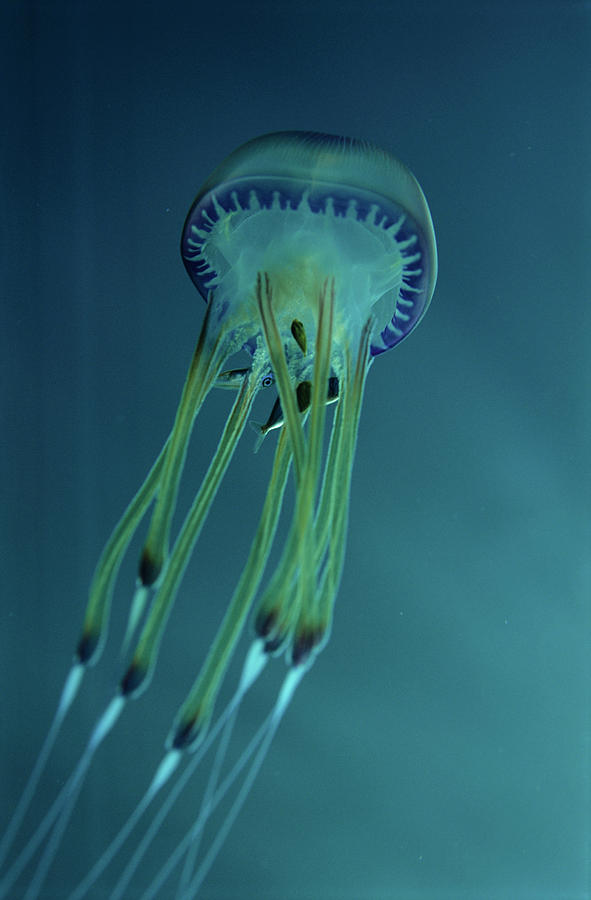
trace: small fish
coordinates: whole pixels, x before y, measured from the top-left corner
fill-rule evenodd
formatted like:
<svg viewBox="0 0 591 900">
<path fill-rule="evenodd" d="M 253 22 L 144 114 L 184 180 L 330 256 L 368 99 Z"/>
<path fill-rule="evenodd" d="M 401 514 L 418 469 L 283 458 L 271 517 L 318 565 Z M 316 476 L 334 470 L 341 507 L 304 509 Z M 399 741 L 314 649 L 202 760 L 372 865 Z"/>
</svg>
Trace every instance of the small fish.
<svg viewBox="0 0 591 900">
<path fill-rule="evenodd" d="M 257 440 L 253 451 L 257 453 L 265 437 L 269 431 L 282 427 L 284 424 L 284 418 L 280 400 L 278 397 L 274 404 L 267 422 L 263 424 L 250 421 L 250 425 L 257 434 Z M 311 397 L 311 390 L 312 386 L 310 381 L 305 381 L 297 384 L 296 391 L 299 413 L 305 412 L 309 408 Z M 338 377 L 332 376 L 328 380 L 327 400 L 326 400 L 327 405 L 333 403 L 338 399 L 339 391 Z"/>
<path fill-rule="evenodd" d="M 219 388 L 236 390 L 240 388 L 244 379 L 250 372 L 251 367 L 223 371 L 219 374 L 214 384 L 215 387 Z M 268 387 L 273 384 L 275 380 L 272 372 L 268 372 L 261 377 L 260 388 Z"/>
<path fill-rule="evenodd" d="M 267 421 L 263 424 L 252 421 L 249 423 L 251 427 L 257 434 L 257 439 L 254 448 L 254 452 L 257 453 L 267 433 L 273 429 L 281 427 L 284 423 L 280 399 L 277 397 Z"/>
</svg>

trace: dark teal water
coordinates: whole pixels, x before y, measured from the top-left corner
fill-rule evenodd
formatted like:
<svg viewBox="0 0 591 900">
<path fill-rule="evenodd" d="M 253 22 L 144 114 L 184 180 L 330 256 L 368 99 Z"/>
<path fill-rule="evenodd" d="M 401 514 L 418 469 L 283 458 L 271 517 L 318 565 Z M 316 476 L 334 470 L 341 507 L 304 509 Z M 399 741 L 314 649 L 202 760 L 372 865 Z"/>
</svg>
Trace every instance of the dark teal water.
<svg viewBox="0 0 591 900">
<path fill-rule="evenodd" d="M 280 129 L 308 129 L 359 136 L 391 149 L 416 172 L 431 205 L 439 245 L 440 277 L 431 308 L 418 330 L 398 348 L 377 360 L 368 381 L 354 473 L 347 561 L 330 642 L 300 687 L 253 791 L 203 889 L 202 897 L 278 900 L 576 900 L 589 897 L 589 398 L 591 8 L 584 2 L 442 3 L 280 2 L 214 5 L 171 2 L 2 4 L 3 160 L 1 170 L 0 430 L 1 489 L 0 809 L 8 817 L 48 726 L 75 647 L 91 575 L 102 544 L 168 433 L 204 306 L 185 273 L 177 248 L 184 217 L 202 180 L 232 148 L 254 135 Z M 250 433 L 239 450 L 203 534 L 168 628 L 153 685 L 128 711 L 95 762 L 42 897 L 65 898 L 115 831 L 151 777 L 173 716 L 205 654 L 245 559 L 268 476 L 275 437 L 254 457 Z M 38 821 L 64 780 L 121 673 L 119 647 L 140 544 L 135 544 L 119 581 L 109 646 L 70 716 L 29 821 Z M 206 405 L 193 441 L 182 490 L 186 506 L 216 444 L 231 399 L 220 391 Z M 197 811 L 199 784 L 186 795 L 127 897 L 138 896 Z M 271 704 L 284 670 L 279 661 L 254 690 L 237 728 L 234 750 L 243 745 Z M 109 897 L 119 862 L 91 896 Z"/>
</svg>

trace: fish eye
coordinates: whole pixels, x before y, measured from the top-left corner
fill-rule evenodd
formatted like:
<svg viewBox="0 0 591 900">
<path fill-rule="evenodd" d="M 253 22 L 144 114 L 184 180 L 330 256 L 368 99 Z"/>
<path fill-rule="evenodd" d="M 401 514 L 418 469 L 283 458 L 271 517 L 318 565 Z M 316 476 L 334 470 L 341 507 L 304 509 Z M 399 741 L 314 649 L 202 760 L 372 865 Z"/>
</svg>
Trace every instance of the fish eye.
<svg viewBox="0 0 591 900">
<path fill-rule="evenodd" d="M 261 386 L 263 387 L 267 387 L 273 384 L 274 382 L 274 377 L 272 373 L 269 373 L 263 377 L 261 381 Z"/>
</svg>

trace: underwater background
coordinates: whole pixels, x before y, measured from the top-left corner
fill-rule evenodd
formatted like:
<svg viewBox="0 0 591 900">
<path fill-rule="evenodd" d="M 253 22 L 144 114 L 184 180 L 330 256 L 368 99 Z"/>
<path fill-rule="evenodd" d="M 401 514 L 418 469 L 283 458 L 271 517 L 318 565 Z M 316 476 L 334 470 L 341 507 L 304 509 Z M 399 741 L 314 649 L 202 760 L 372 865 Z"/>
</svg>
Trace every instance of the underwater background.
<svg viewBox="0 0 591 900">
<path fill-rule="evenodd" d="M 270 130 L 302 129 L 357 136 L 390 149 L 414 171 L 428 198 L 438 239 L 440 274 L 431 308 L 413 336 L 377 360 L 368 378 L 353 477 L 347 558 L 330 640 L 296 693 L 249 798 L 199 896 L 275 900 L 579 900 L 589 897 L 590 793 L 589 337 L 591 289 L 591 4 L 587 2 L 259 2 L 39 2 L 1 4 L 3 128 L 0 207 L 0 458 L 1 462 L 0 811 L 7 820 L 50 723 L 76 644 L 92 572 L 104 541 L 168 435 L 205 306 L 187 277 L 177 249 L 184 217 L 205 176 L 239 143 Z M 149 783 L 173 717 L 206 652 L 244 563 L 268 479 L 276 436 L 269 435 L 256 457 L 247 431 L 211 512 L 171 616 L 152 685 L 127 711 L 97 756 L 42 897 L 63 898 L 77 884 Z M 123 670 L 119 651 L 141 545 L 137 540 L 120 572 L 106 652 L 87 677 L 50 763 L 29 821 L 37 821 L 64 781 Z M 233 398 L 213 391 L 197 421 L 181 490 L 183 513 L 207 465 Z M 139 896 L 198 808 L 199 789 L 188 791 L 127 897 Z M 233 752 L 238 752 L 273 702 L 285 665 L 277 660 L 253 690 L 237 725 Z M 90 895 L 108 897 L 127 852 Z M 246 635 L 225 684 L 230 692 L 249 641 Z M 263 393 L 254 417 L 264 421 L 272 401 Z"/>
</svg>

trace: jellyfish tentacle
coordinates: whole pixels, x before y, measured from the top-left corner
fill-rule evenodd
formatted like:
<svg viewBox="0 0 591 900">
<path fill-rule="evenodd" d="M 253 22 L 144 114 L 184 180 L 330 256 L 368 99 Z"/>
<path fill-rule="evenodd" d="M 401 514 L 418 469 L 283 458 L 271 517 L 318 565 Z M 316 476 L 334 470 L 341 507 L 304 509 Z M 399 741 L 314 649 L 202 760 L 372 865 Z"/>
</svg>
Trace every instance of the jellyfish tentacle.
<svg viewBox="0 0 591 900">
<path fill-rule="evenodd" d="M 121 656 L 126 657 L 131 643 L 136 633 L 149 601 L 151 592 L 150 588 L 144 586 L 138 576 L 128 615 L 128 619 L 121 649 Z"/>
<path fill-rule="evenodd" d="M 257 630 L 260 635 L 270 639 L 269 650 L 278 648 L 293 630 L 300 615 L 301 607 L 312 603 L 315 590 L 315 569 L 311 564 L 314 557 L 313 542 L 313 519 L 319 479 L 326 404 L 326 385 L 329 377 L 335 295 L 334 280 L 325 280 L 320 289 L 317 301 L 317 335 L 311 403 L 313 419 L 309 440 L 305 440 L 302 421 L 294 394 L 290 372 L 274 314 L 270 278 L 257 277 L 257 298 L 264 332 L 278 387 L 285 416 L 285 425 L 293 447 L 296 464 L 297 498 L 291 529 L 281 560 L 259 605 L 257 616 Z M 297 654 L 297 662 L 301 661 L 301 654 Z"/>
<path fill-rule="evenodd" d="M 0 844 L 0 861 L 4 860 L 14 840 L 33 798 L 66 715 L 77 694 L 85 667 L 96 664 L 104 645 L 108 624 L 113 588 L 123 557 L 140 522 L 147 510 L 157 489 L 168 445 L 167 441 L 142 484 L 130 502 L 109 538 L 96 567 L 89 592 L 89 597 L 76 653 L 76 661 L 68 674 L 54 718 L 27 783 Z"/>
<path fill-rule="evenodd" d="M 263 643 L 257 639 L 251 645 L 247 653 L 237 689 L 230 704 L 231 710 L 223 727 L 205 789 L 200 803 L 197 821 L 202 821 L 203 825 L 197 833 L 191 828 L 191 839 L 185 858 L 177 891 L 177 899 L 182 898 L 193 877 L 205 825 L 215 808 L 226 792 L 225 788 L 220 792 L 218 785 L 243 697 L 263 670 L 268 660 Z"/>
<path fill-rule="evenodd" d="M 334 317 L 335 295 L 335 285 L 334 278 L 325 281 L 320 292 L 318 304 L 318 322 L 316 340 L 316 349 L 312 383 L 311 408 L 309 431 L 309 451 L 308 478 L 310 482 L 309 489 L 315 490 L 318 472 L 320 466 L 326 409 L 327 389 L 331 358 Z"/>
<path fill-rule="evenodd" d="M 339 356 L 336 363 L 340 370 L 340 391 L 330 436 L 330 441 L 323 476 L 317 513 L 315 523 L 317 564 L 320 565 L 326 550 L 332 519 L 335 497 L 335 479 L 329 477 L 330 472 L 333 472 L 342 451 L 342 442 L 344 431 L 342 423 L 347 407 L 345 400 L 347 393 L 347 387 L 341 361 Z"/>
<path fill-rule="evenodd" d="M 288 369 L 283 345 L 273 310 L 273 294 L 271 281 L 267 273 L 263 276 L 260 272 L 257 274 L 256 293 L 258 307 L 266 343 L 278 388 L 283 412 L 292 444 L 296 477 L 299 482 L 304 472 L 306 454 L 304 433 L 295 392 Z"/>
<path fill-rule="evenodd" d="M 155 663 L 162 633 L 179 583 L 206 516 L 247 420 L 255 396 L 259 387 L 259 365 L 254 365 L 251 374 L 244 382 L 237 396 L 216 452 L 196 498 L 188 514 L 172 554 L 162 582 L 143 630 L 131 664 L 121 684 L 120 691 L 97 722 L 86 750 L 72 779 L 72 786 L 67 792 L 46 852 L 42 858 L 37 872 L 29 888 L 28 897 L 35 897 L 54 857 L 73 808 L 77 794 L 96 751 L 120 714 L 127 699 L 147 685 L 146 675 L 150 674 Z"/>
<path fill-rule="evenodd" d="M 279 398 L 261 432 L 281 427 L 271 480 L 247 563 L 199 676 L 173 723 L 165 751 L 140 802 L 73 893 L 79 899 L 91 890 L 165 784 L 167 795 L 114 888 L 113 900 L 127 895 L 129 883 L 196 763 L 210 746 L 214 756 L 195 823 L 167 865 L 150 885 L 144 899 L 152 897 L 188 848 L 176 900 L 189 900 L 197 893 L 248 792 L 297 685 L 328 638 L 344 560 L 349 515 L 348 503 L 365 380 L 373 357 L 395 346 L 413 330 L 430 304 L 437 271 L 437 254 L 431 218 L 423 193 L 410 172 L 388 153 L 353 140 L 307 133 L 283 133 L 261 137 L 238 149 L 202 184 L 183 228 L 181 250 L 186 270 L 208 305 L 169 439 L 108 540 L 95 570 L 75 657 L 39 755 L 0 845 L 0 866 L 23 824 L 23 819 L 86 670 L 99 658 L 107 635 L 113 590 L 125 552 L 155 497 L 124 639 L 124 654 L 135 634 L 135 649 L 121 683 L 90 731 L 77 761 L 37 827 L 29 821 L 30 837 L 0 882 L 0 899 L 8 896 L 33 861 L 31 882 L 19 895 L 32 900 L 40 895 L 94 758 L 130 699 L 147 686 L 182 576 L 246 421 L 258 388 L 277 381 Z M 239 390 L 209 470 L 173 546 L 170 532 L 194 420 L 208 392 L 214 386 Z M 216 722 L 211 717 L 224 676 L 263 576 L 274 541 L 291 461 L 294 465 L 295 494 L 282 554 L 263 591 L 256 618 L 257 638 L 249 651 L 237 689 Z M 234 766 L 225 757 L 243 697 L 269 658 L 284 650 L 289 669 L 273 708 Z M 230 809 L 208 848 L 199 844 L 216 805 L 226 795 Z M 222 362 L 242 347 L 252 355 L 252 368 L 222 370 Z M 338 399 L 332 418 L 324 405 Z"/>
<path fill-rule="evenodd" d="M 266 664 L 266 656 L 263 651 L 261 642 L 255 641 L 251 645 L 246 655 L 238 687 L 199 747 L 182 770 L 179 764 L 185 755 L 176 750 L 167 750 L 160 761 L 151 782 L 129 817 L 70 896 L 68 900 L 79 900 L 87 894 L 105 869 L 109 866 L 156 797 L 170 781 L 170 790 L 160 809 L 151 822 L 115 888 L 124 890 L 152 841 L 158 833 L 165 819 L 210 749 L 236 713 L 246 692 L 250 689 Z M 172 776 L 176 773 L 176 781 L 172 782 Z M 218 789 L 216 796 L 223 798 Z"/>
<path fill-rule="evenodd" d="M 233 802 L 210 846 L 190 882 L 179 894 L 183 900 L 188 900 L 196 896 L 206 876 L 221 848 L 250 791 L 282 719 L 302 678 L 309 668 L 309 664 L 293 668 L 285 675 L 273 706 L 230 770 L 212 794 L 207 804 L 202 804 L 195 821 L 142 896 L 142 900 L 153 900 L 182 858 L 183 854 L 191 852 L 191 847 L 195 841 L 200 839 L 209 818 L 249 762 L 250 764 Z"/>
<path fill-rule="evenodd" d="M 3 866 L 16 837 L 20 830 L 28 810 L 36 794 L 38 785 L 43 775 L 49 758 L 60 732 L 65 718 L 78 693 L 84 673 L 84 666 L 79 662 L 74 662 L 69 671 L 65 681 L 57 708 L 34 765 L 0 842 L 0 866 Z M 29 847 L 33 846 L 32 853 L 36 849 L 34 845 L 36 835 L 48 821 L 48 829 L 52 823 L 51 815 L 48 814 L 15 862 L 11 867 L 11 877 L 15 880 L 20 873 L 19 862 L 24 859 L 23 867 L 29 859 L 25 857 Z M 4 883 L 8 881 L 8 873 L 0 882 L 0 899 L 11 888 L 12 880 L 6 888 Z"/>
<path fill-rule="evenodd" d="M 97 720 L 82 754 L 60 797 L 55 823 L 31 881 L 24 895 L 25 900 L 34 900 L 38 897 L 59 849 L 61 841 L 75 807 L 76 801 L 89 769 L 97 751 L 118 720 L 125 704 L 125 698 L 115 695 Z"/>
<path fill-rule="evenodd" d="M 331 430 L 329 446 L 322 476 L 322 482 L 313 527 L 313 538 L 314 570 L 317 581 L 314 596 L 300 627 L 299 655 L 304 656 L 323 643 L 325 629 L 318 613 L 318 586 L 326 561 L 331 532 L 335 526 L 333 502 L 335 491 L 339 487 L 337 479 L 328 477 L 334 471 L 342 446 L 342 437 L 343 433 L 342 422 L 346 407 L 342 394 L 338 402 Z M 339 357 L 335 355 L 332 360 L 335 367 L 339 368 Z M 345 389 L 344 395 L 346 398 L 346 386 L 341 372 L 341 381 Z"/>
<path fill-rule="evenodd" d="M 97 565 L 89 593 L 89 598 L 76 654 L 78 662 L 71 671 L 67 684 L 71 682 L 73 674 L 81 675 L 85 666 L 95 663 L 100 655 L 106 634 L 114 583 L 123 557 L 138 526 L 158 490 L 170 449 L 173 434 L 168 439 L 140 488 L 132 499 L 108 540 Z M 67 706 L 61 700 L 54 722 L 32 774 L 29 787 L 23 795 L 24 800 L 17 810 L 16 827 L 7 833 L 11 842 L 32 798 L 68 708 L 76 693 L 70 690 Z M 55 853 L 69 816 L 62 808 L 76 801 L 66 797 L 59 807 L 60 812 L 51 841 Z M 48 852 L 29 891 L 32 897 L 41 882 L 53 857 Z M 208 390 L 202 390 L 200 397 L 195 395 L 186 402 L 194 402 L 192 420 Z M 213 350 L 219 350 L 220 341 L 216 339 Z M 200 338 L 194 361 L 203 342 Z M 202 338 L 206 331 L 204 326 L 201 334 Z"/>
<path fill-rule="evenodd" d="M 279 437 L 272 471 L 258 527 L 245 565 L 227 610 L 205 661 L 195 682 L 177 715 L 167 742 L 169 746 L 181 748 L 191 745 L 205 733 L 221 683 L 238 640 L 262 577 L 276 531 L 292 456 L 288 435 L 284 429 Z"/>
<path fill-rule="evenodd" d="M 246 423 L 256 394 L 259 388 L 261 361 L 257 365 L 255 356 L 255 364 L 239 390 L 214 456 L 195 499 L 186 517 L 167 563 L 134 652 L 131 664 L 121 681 L 121 690 L 124 695 L 137 694 L 146 687 L 155 663 L 162 635 L 179 585 L 210 508 Z"/>
<path fill-rule="evenodd" d="M 77 658 L 85 665 L 96 663 L 102 650 L 107 629 L 114 584 L 123 558 L 131 540 L 157 491 L 169 445 L 168 438 L 143 483 L 130 502 L 110 536 L 99 559 L 92 580 L 80 638 L 77 647 Z"/>
<path fill-rule="evenodd" d="M 203 858 L 188 888 L 182 896 L 182 900 L 194 900 L 231 829 L 252 787 L 283 717 L 291 702 L 301 680 L 308 670 L 310 664 L 290 668 L 284 678 L 271 712 L 258 731 L 212 799 L 211 808 L 216 805 L 227 790 L 226 782 L 230 779 L 234 780 L 237 773 L 250 758 L 252 760 L 236 796 L 210 847 Z M 144 900 L 152 900 L 154 893 L 146 893 Z"/>
<path fill-rule="evenodd" d="M 150 846 L 160 831 L 167 816 L 185 789 L 189 781 L 214 743 L 224 731 L 237 712 L 247 691 L 252 687 L 266 665 L 267 659 L 261 642 L 255 639 L 247 651 L 238 685 L 233 695 L 202 742 L 198 745 L 175 781 L 157 813 L 152 820 L 120 876 L 114 890 L 110 895 L 111 900 L 124 896 L 127 887 Z M 162 789 L 178 766 L 180 759 L 186 755 L 177 750 L 168 750 L 158 766 L 152 782 L 130 818 L 134 820 L 133 827 L 156 795 Z M 79 886 L 77 896 L 83 896 L 121 847 L 131 830 L 126 823 L 96 863 L 94 870 Z M 236 763 L 233 771 L 216 790 L 209 808 L 200 810 L 198 818 L 202 829 L 209 817 L 231 786 L 244 764 Z M 190 838 L 186 836 L 184 845 L 179 854 L 187 849 Z"/>
<path fill-rule="evenodd" d="M 259 601 L 255 617 L 255 632 L 265 640 L 268 652 L 275 654 L 282 650 L 293 631 L 298 617 L 300 597 L 298 587 L 300 568 L 301 530 L 297 507 L 298 497 L 289 532 L 279 561 Z M 287 427 L 283 432 L 288 432 Z"/>
<path fill-rule="evenodd" d="M 308 454 L 296 389 L 293 385 L 273 307 L 272 285 L 268 274 L 258 272 L 256 290 L 257 303 L 266 344 L 276 381 L 285 420 L 285 428 L 292 447 L 296 482 L 299 499 L 301 485 L 305 476 Z M 255 625 L 258 635 L 270 641 L 269 647 L 271 651 L 274 642 L 282 643 L 295 624 L 295 607 L 297 596 L 292 584 L 299 557 L 299 542 L 301 532 L 296 508 L 289 535 L 279 563 L 259 604 Z"/>
<path fill-rule="evenodd" d="M 33 856 L 56 822 L 64 805 L 70 782 L 69 779 L 63 786 L 49 808 L 20 852 L 0 880 L 0 898 L 4 899 L 10 896 L 13 887 L 31 860 Z"/>
<path fill-rule="evenodd" d="M 324 429 L 326 418 L 326 390 L 330 369 L 334 316 L 335 294 L 335 283 L 333 277 L 323 283 L 318 300 L 318 314 L 309 429 L 306 471 L 298 494 L 297 505 L 299 560 L 298 599 L 298 618 L 295 630 L 292 649 L 292 662 L 298 664 L 307 656 L 315 641 L 314 633 L 310 628 L 311 610 L 314 603 L 317 576 L 314 519 L 320 483 Z"/>
<path fill-rule="evenodd" d="M 313 652 L 319 652 L 328 639 L 332 610 L 342 571 L 346 539 L 350 482 L 361 404 L 363 386 L 369 363 L 369 347 L 372 325 L 369 321 L 361 336 L 356 369 L 353 373 L 348 348 L 342 358 L 335 356 L 334 363 L 339 372 L 341 388 L 330 441 L 314 523 L 312 548 L 313 558 L 312 568 L 315 578 L 315 589 L 308 604 L 301 605 L 292 648 L 292 663 L 297 664 Z"/>
<path fill-rule="evenodd" d="M 222 782 L 215 790 L 207 805 L 201 805 L 199 812 L 193 823 L 168 859 L 161 868 L 146 891 L 141 896 L 141 900 L 151 900 L 158 895 L 160 889 L 180 862 L 184 854 L 191 852 L 192 845 L 200 838 L 211 815 L 228 792 L 267 734 L 273 715 L 273 709 L 267 715 Z M 128 868 L 133 864 L 135 870 L 141 861 L 149 845 L 156 835 L 170 809 L 180 794 L 179 780 L 151 825 L 134 854 Z M 195 761 L 191 760 L 181 776 L 184 786 L 196 768 Z M 205 744 L 199 746 L 198 755 L 202 751 Z M 208 732 L 207 743 L 213 732 Z M 125 883 L 125 887 L 131 878 L 127 877 Z M 116 900 L 115 894 L 110 900 Z"/>
<path fill-rule="evenodd" d="M 231 323 L 212 323 L 212 310 L 215 304 L 213 298 L 210 298 L 197 344 L 184 386 L 164 461 L 157 498 L 140 562 L 139 575 L 143 584 L 148 587 L 157 581 L 167 557 L 171 522 L 176 503 L 180 478 L 183 470 L 187 447 L 194 420 L 207 394 L 214 383 L 223 363 L 230 351 L 228 337 L 232 330 Z"/>
<path fill-rule="evenodd" d="M 220 776 L 227 754 L 238 713 L 238 707 L 229 718 L 222 732 L 215 754 L 207 782 L 199 807 L 199 818 L 209 816 L 211 802 L 217 788 Z M 203 834 L 203 828 L 192 839 L 186 853 L 176 894 L 177 900 L 182 897 L 191 881 L 196 864 Z"/>
<path fill-rule="evenodd" d="M 327 556 L 317 597 L 316 611 L 318 626 L 322 633 L 321 647 L 328 638 L 334 604 L 342 573 L 346 543 L 351 478 L 365 382 L 372 360 L 369 352 L 370 340 L 374 325 L 373 319 L 369 319 L 363 329 L 353 372 L 349 353 L 346 354 L 346 391 L 338 403 L 343 403 L 342 416 L 335 418 L 339 430 L 333 467 L 329 472 L 325 505 L 321 506 L 317 524 L 320 545 L 327 534 Z"/>
</svg>

